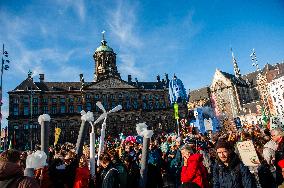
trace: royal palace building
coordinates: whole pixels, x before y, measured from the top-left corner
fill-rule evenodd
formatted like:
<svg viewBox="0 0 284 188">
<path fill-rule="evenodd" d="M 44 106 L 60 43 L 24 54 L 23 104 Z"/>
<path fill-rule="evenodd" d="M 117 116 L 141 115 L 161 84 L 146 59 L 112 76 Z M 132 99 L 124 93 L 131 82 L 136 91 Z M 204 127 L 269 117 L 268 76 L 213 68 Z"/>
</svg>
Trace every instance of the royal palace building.
<svg viewBox="0 0 284 188">
<path fill-rule="evenodd" d="M 30 72 L 26 79 L 13 90 L 8 92 L 9 96 L 9 105 L 8 128 L 9 139 L 13 139 L 14 147 L 21 149 L 33 148 L 35 144 L 40 144 L 40 126 L 38 122 L 39 115 L 48 113 L 51 117 L 50 137 L 51 145 L 54 140 L 54 128 L 61 128 L 61 134 L 59 139 L 59 143 L 69 142 L 74 143 L 76 142 L 81 122 L 81 116 L 80 112 L 83 110 L 93 112 L 96 120 L 102 112 L 96 105 L 96 101 L 101 101 L 106 110 L 110 110 L 119 104 L 122 105 L 122 110 L 116 113 L 110 114 L 107 120 L 107 134 L 118 137 L 120 133 L 136 135 L 136 123 L 145 122 L 154 132 L 165 131 L 171 131 L 175 129 L 175 121 L 173 115 L 173 109 L 169 103 L 168 88 L 169 79 L 167 73 L 162 80 L 158 75 L 155 82 L 139 82 L 138 79 L 132 80 L 131 75 L 128 75 L 128 81 L 122 80 L 116 64 L 116 53 L 107 44 L 106 40 L 103 38 L 101 45 L 95 51 L 93 55 L 95 64 L 94 77 L 94 81 L 90 82 L 85 82 L 83 74 L 80 75 L 80 81 L 76 82 L 49 82 L 44 79 L 44 74 L 39 74 L 39 81 L 33 80 Z M 186 110 L 180 109 L 180 116 L 185 116 Z M 99 123 L 97 127 L 98 134 L 101 126 Z"/>
</svg>

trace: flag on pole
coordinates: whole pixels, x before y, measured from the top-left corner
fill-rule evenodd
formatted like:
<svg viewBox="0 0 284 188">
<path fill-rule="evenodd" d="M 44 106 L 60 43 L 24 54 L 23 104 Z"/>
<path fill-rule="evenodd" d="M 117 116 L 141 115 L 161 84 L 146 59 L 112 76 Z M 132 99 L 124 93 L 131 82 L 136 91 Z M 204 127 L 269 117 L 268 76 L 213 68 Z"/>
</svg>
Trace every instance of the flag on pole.
<svg viewBox="0 0 284 188">
<path fill-rule="evenodd" d="M 176 103 L 174 103 L 174 115 L 175 119 L 179 119 L 178 108 L 178 104 Z"/>
<path fill-rule="evenodd" d="M 178 102 L 187 101 L 187 96 L 186 91 L 182 82 L 182 81 L 175 76 L 174 75 L 173 81 L 172 79 L 169 83 L 169 93 L 171 104 Z"/>
<path fill-rule="evenodd" d="M 261 112 L 262 110 L 262 124 L 266 126 L 267 126 L 268 121 L 268 117 L 266 115 L 265 110 L 262 106 Z"/>
<path fill-rule="evenodd" d="M 60 133 L 61 133 L 61 129 L 59 128 L 55 128 L 55 138 L 54 145 L 56 145 L 59 139 Z"/>
</svg>

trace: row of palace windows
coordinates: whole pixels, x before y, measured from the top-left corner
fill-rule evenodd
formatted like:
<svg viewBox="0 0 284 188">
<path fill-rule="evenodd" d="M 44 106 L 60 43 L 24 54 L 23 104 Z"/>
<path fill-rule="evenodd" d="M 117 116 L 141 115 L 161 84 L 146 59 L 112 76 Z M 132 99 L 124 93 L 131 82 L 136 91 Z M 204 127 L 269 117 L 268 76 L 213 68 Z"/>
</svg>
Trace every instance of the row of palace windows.
<svg viewBox="0 0 284 188">
<path fill-rule="evenodd" d="M 144 101 L 142 102 L 142 106 L 138 104 L 140 103 L 136 100 L 131 103 L 129 102 L 131 101 L 126 101 L 122 103 L 121 102 L 117 103 L 116 102 L 108 103 L 104 100 L 102 103 L 106 110 L 109 110 L 113 108 L 118 104 L 122 105 L 124 110 L 130 110 L 132 109 L 137 110 L 140 106 L 144 110 L 162 109 L 166 108 L 166 104 L 165 101 L 154 101 L 156 102 L 148 101 Z M 60 105 L 59 110 L 57 106 L 53 105 L 51 106 L 43 106 L 42 109 L 43 114 L 47 114 L 68 113 L 79 113 L 83 110 L 82 105 L 68 105 L 68 109 L 66 105 Z M 23 115 L 30 115 L 31 108 L 32 110 L 32 115 L 36 115 L 39 114 L 39 107 L 36 105 L 28 106 L 30 105 L 24 105 L 23 110 Z M 91 111 L 93 110 L 98 112 L 100 110 L 96 105 L 91 103 L 92 102 L 87 102 L 86 105 L 86 109 L 87 111 Z M 13 106 L 13 115 L 16 116 L 20 115 L 19 105 L 15 104 Z"/>
<path fill-rule="evenodd" d="M 116 98 L 114 94 L 101 94 L 103 95 L 96 94 L 95 96 L 94 94 L 93 98 L 95 101 L 102 100 L 116 100 L 114 99 L 122 100 L 124 97 L 126 100 L 130 100 L 130 98 L 137 100 L 138 98 L 138 94 L 131 95 L 127 94 L 123 95 L 122 94 L 118 94 Z M 58 97 L 44 98 L 42 99 L 42 103 L 47 103 L 50 101 L 51 103 L 55 103 L 59 102 L 61 103 L 65 103 L 66 101 L 70 103 L 75 102 L 81 102 L 81 96 L 77 97 L 72 96 L 72 97 L 67 98 L 63 97 Z M 142 100 L 153 100 L 153 99 L 157 100 L 164 99 L 164 95 L 154 95 L 148 94 L 142 96 Z M 39 101 L 38 97 L 24 97 L 23 99 L 23 103 L 26 104 L 30 103 L 32 100 L 32 103 L 38 103 Z M 14 104 L 19 104 L 19 98 L 13 98 L 12 100 Z M 92 96 L 88 94 L 85 96 L 87 100 L 91 100 Z"/>
</svg>

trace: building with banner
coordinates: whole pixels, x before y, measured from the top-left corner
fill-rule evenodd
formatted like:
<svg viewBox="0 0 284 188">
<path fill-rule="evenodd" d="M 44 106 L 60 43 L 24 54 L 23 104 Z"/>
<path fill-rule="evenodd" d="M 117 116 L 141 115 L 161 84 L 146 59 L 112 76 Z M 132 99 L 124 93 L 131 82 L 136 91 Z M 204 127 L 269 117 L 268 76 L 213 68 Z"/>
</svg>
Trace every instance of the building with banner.
<svg viewBox="0 0 284 188">
<path fill-rule="evenodd" d="M 239 116 L 243 122 L 247 121 L 249 123 L 255 124 L 261 120 L 261 109 L 263 109 L 267 115 L 271 114 L 275 114 L 275 108 L 272 102 L 272 98 L 269 92 L 269 84 L 275 79 L 284 74 L 284 63 L 278 63 L 274 65 L 267 64 L 261 69 L 241 76 L 241 74 L 236 60 L 233 55 L 234 75 L 217 69 L 213 77 L 212 84 L 208 87 L 200 88 L 202 89 L 193 90 L 189 93 L 190 97 L 188 107 L 197 108 L 195 107 L 206 106 L 213 107 L 216 115 L 219 119 L 228 119 L 233 120 Z M 274 85 L 278 87 L 279 84 Z"/>
<path fill-rule="evenodd" d="M 95 105 L 97 101 L 101 101 L 107 111 L 119 104 L 124 108 L 121 111 L 111 114 L 107 120 L 107 134 L 118 137 L 120 133 L 136 135 L 135 127 L 138 122 L 145 122 L 155 132 L 171 130 L 176 129 L 173 108 L 169 103 L 168 88 L 169 79 L 167 73 L 162 80 L 158 75 L 155 82 L 139 82 L 138 79 L 132 80 L 131 75 L 128 75 L 128 81 L 122 80 L 116 64 L 116 53 L 107 44 L 106 40 L 103 38 L 101 45 L 95 51 L 93 56 L 95 64 L 94 77 L 94 81 L 90 82 L 85 82 L 83 74 L 80 75 L 80 81 L 76 82 L 49 82 L 44 79 L 44 74 L 40 74 L 39 81 L 34 81 L 30 72 L 27 78 L 13 90 L 8 92 L 9 96 L 9 106 L 8 129 L 9 139 L 14 139 L 16 148 L 24 149 L 34 147 L 34 145 L 40 143 L 40 129 L 38 121 L 39 114 L 47 114 L 51 115 L 50 140 L 52 144 L 54 140 L 54 129 L 60 127 L 61 131 L 58 143 L 70 142 L 75 143 L 77 138 L 81 121 L 80 119 L 82 110 L 94 112 L 94 117 L 98 118 L 102 111 Z M 179 112 L 181 117 L 185 117 L 186 107 L 180 107 Z M 97 124 L 98 130 L 102 124 Z"/>
</svg>

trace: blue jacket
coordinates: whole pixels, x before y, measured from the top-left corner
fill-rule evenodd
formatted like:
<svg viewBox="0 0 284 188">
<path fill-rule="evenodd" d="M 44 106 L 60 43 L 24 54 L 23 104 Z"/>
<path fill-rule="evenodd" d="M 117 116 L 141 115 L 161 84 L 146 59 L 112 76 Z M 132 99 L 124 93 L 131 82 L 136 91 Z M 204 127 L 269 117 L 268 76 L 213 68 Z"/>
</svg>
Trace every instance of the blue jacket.
<svg viewBox="0 0 284 188">
<path fill-rule="evenodd" d="M 250 172 L 248 168 L 249 167 L 244 166 L 244 165 L 234 152 L 230 157 L 230 161 L 228 166 L 225 166 L 222 162 L 218 161 L 215 164 L 213 168 L 213 188 L 256 188 L 256 182 L 254 177 Z"/>
</svg>

